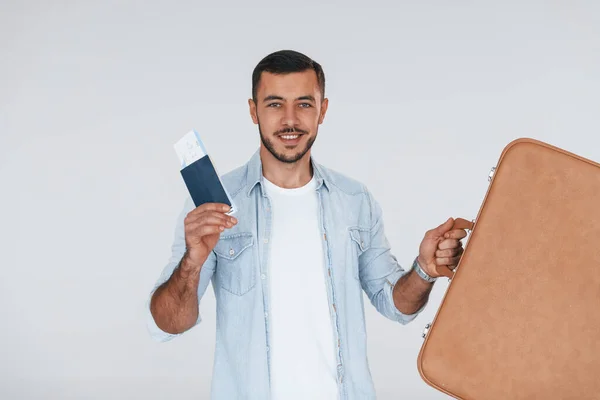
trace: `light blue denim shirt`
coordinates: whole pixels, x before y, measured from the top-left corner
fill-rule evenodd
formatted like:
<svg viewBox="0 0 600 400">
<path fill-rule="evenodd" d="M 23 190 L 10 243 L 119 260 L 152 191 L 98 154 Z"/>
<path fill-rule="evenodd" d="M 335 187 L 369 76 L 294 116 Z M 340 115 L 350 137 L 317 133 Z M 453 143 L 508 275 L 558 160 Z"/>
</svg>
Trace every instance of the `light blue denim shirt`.
<svg viewBox="0 0 600 400">
<path fill-rule="evenodd" d="M 222 233 L 218 243 L 201 269 L 198 296 L 200 300 L 211 281 L 216 299 L 216 342 L 211 393 L 211 398 L 216 400 L 251 399 L 269 399 L 270 375 L 269 336 L 270 323 L 269 316 L 269 274 L 267 258 L 269 253 L 271 220 L 270 201 L 264 190 L 260 156 L 258 150 L 247 164 L 232 171 L 221 178 L 236 204 L 238 224 Z M 379 313 L 392 320 L 405 324 L 414 319 L 424 308 L 411 315 L 404 315 L 395 307 L 392 296 L 393 285 L 405 272 L 390 251 L 390 247 L 385 235 L 381 209 L 364 185 L 318 164 L 311 158 L 317 185 L 319 203 L 322 241 L 324 247 L 328 303 L 334 335 L 331 339 L 336 349 L 337 377 L 340 399 L 375 399 L 375 391 L 367 360 L 366 335 L 362 289 Z M 195 206 L 189 197 L 178 219 L 171 257 L 151 293 L 170 276 L 185 252 L 184 218 Z M 150 313 L 148 300 L 147 314 L 149 332 L 157 341 L 168 341 L 179 335 L 167 334 L 157 326 Z"/>
</svg>

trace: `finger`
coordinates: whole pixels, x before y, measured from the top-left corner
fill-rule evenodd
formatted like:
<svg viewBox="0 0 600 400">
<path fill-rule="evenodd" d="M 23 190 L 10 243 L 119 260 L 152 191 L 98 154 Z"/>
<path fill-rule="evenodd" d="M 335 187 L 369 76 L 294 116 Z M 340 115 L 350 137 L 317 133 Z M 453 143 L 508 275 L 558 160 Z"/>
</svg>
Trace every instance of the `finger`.
<svg viewBox="0 0 600 400">
<path fill-rule="evenodd" d="M 426 233 L 426 237 L 433 237 L 433 238 L 442 236 L 447 232 L 451 230 L 454 223 L 453 217 L 448 219 L 442 224 Z"/>
<path fill-rule="evenodd" d="M 458 248 L 460 249 L 457 249 L 456 254 L 446 257 L 456 261 L 452 263 L 454 264 L 458 264 L 458 260 L 459 262 L 461 258 L 463 253 L 463 249 L 462 248 Z M 439 258 L 443 258 L 445 257 L 441 257 Z"/>
<path fill-rule="evenodd" d="M 459 248 L 451 248 L 453 249 L 437 250 L 436 251 L 435 256 L 438 258 L 453 257 L 459 254 Z"/>
<path fill-rule="evenodd" d="M 200 228 L 204 226 L 220 226 L 224 228 L 223 230 L 232 228 L 238 221 L 233 221 L 228 217 L 224 219 L 218 216 L 205 216 L 196 221 L 186 225 L 185 228 L 186 234 L 191 235 L 196 235 Z"/>
<path fill-rule="evenodd" d="M 451 263 L 446 266 L 451 269 L 455 269 L 457 266 L 459 262 L 462 257 L 463 251 L 463 249 L 461 248 L 458 253 L 457 255 L 450 257 L 446 257 L 446 261 L 450 261 Z M 440 259 L 443 258 L 445 257 L 441 257 Z"/>
<path fill-rule="evenodd" d="M 445 234 L 444 237 L 447 238 L 457 239 L 459 240 L 464 238 L 467 236 L 467 232 L 465 230 L 459 229 L 453 229 Z"/>
<path fill-rule="evenodd" d="M 228 212 L 230 210 L 230 206 L 226 204 L 222 203 L 204 203 L 197 207 L 189 213 L 187 214 L 190 215 L 190 214 L 195 215 L 200 214 L 206 211 L 216 211 L 224 213 L 224 212 Z"/>
<path fill-rule="evenodd" d="M 200 214 L 191 214 L 186 217 L 185 222 L 187 224 L 205 221 L 209 220 L 209 218 L 217 218 L 223 221 L 225 225 L 229 220 L 233 224 L 237 224 L 237 219 L 222 213 L 223 212 L 212 211 L 208 211 Z"/>
<path fill-rule="evenodd" d="M 457 248 L 461 246 L 461 244 L 458 240 L 454 239 L 446 239 L 444 240 L 438 244 L 438 249 L 441 250 L 449 249 L 453 248 Z"/>
<path fill-rule="evenodd" d="M 436 265 L 442 265 L 447 266 L 452 265 L 451 258 L 449 257 L 444 257 L 440 258 L 436 258 Z"/>
<path fill-rule="evenodd" d="M 460 260 L 460 256 L 456 256 L 454 257 L 448 257 L 436 258 L 436 264 L 439 265 L 452 266 L 456 266 Z"/>
<path fill-rule="evenodd" d="M 202 225 L 221 225 L 225 226 L 229 228 L 235 225 L 231 218 L 222 214 L 216 213 L 205 213 L 193 223 L 198 223 Z"/>
<path fill-rule="evenodd" d="M 186 236 L 191 237 L 201 237 L 217 233 L 223 232 L 226 228 L 225 226 L 220 224 L 209 225 L 197 223 L 189 226 L 186 230 Z"/>
<path fill-rule="evenodd" d="M 221 225 L 204 225 L 197 230 L 198 236 L 202 237 L 205 236 L 223 232 L 223 231 L 227 228 Z"/>
<path fill-rule="evenodd" d="M 225 224 L 233 226 L 233 225 L 237 224 L 237 219 L 234 217 L 223 214 L 219 212 L 207 212 L 202 214 L 201 213 L 201 217 L 198 220 L 198 222 L 206 221 L 210 221 L 210 218 L 217 218 L 223 221 L 224 221 Z"/>
</svg>

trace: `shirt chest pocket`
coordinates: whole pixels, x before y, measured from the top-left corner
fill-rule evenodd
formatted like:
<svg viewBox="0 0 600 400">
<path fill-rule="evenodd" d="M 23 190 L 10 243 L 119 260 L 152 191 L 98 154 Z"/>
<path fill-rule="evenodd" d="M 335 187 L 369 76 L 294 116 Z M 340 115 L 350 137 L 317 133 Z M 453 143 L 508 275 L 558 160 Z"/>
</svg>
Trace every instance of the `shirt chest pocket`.
<svg viewBox="0 0 600 400">
<path fill-rule="evenodd" d="M 349 232 L 350 239 L 349 241 L 350 249 L 349 249 L 352 262 L 352 272 L 355 278 L 359 280 L 359 267 L 361 259 L 360 258 L 371 246 L 371 236 L 369 228 L 355 227 L 350 227 Z"/>
<path fill-rule="evenodd" d="M 256 284 L 256 270 L 253 255 L 254 242 L 252 233 L 238 233 L 230 235 L 222 236 L 215 247 L 214 251 L 217 257 L 217 263 L 216 272 L 219 284 L 222 288 L 236 295 L 240 296 L 245 294 L 251 290 Z"/>
</svg>

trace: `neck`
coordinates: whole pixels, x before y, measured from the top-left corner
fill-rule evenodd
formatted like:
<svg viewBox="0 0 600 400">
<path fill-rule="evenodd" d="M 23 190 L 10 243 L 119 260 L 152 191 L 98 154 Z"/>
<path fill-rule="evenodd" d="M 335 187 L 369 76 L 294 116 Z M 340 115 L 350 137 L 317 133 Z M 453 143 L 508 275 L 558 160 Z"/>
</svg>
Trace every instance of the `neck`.
<svg viewBox="0 0 600 400">
<path fill-rule="evenodd" d="M 265 148 L 261 146 L 260 153 L 262 166 L 263 176 L 268 180 L 277 186 L 287 189 L 292 189 L 301 187 L 307 184 L 311 179 L 313 174 L 312 167 L 310 160 L 310 150 L 299 160 L 294 163 L 287 163 L 280 161 L 276 158 Z"/>
</svg>

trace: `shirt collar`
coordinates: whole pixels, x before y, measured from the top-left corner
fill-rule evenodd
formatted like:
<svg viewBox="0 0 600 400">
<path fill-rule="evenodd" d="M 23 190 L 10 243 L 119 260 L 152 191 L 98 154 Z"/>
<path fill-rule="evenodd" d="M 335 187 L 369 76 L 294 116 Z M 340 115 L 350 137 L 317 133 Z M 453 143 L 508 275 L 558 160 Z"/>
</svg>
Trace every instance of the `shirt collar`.
<svg viewBox="0 0 600 400">
<path fill-rule="evenodd" d="M 260 156 L 260 150 L 257 150 L 250 159 L 247 164 L 247 196 L 249 196 L 256 185 L 263 185 L 262 163 Z M 311 162 L 317 183 L 317 191 L 322 185 L 329 191 L 329 184 L 322 168 L 315 160 L 311 154 Z"/>
</svg>

